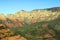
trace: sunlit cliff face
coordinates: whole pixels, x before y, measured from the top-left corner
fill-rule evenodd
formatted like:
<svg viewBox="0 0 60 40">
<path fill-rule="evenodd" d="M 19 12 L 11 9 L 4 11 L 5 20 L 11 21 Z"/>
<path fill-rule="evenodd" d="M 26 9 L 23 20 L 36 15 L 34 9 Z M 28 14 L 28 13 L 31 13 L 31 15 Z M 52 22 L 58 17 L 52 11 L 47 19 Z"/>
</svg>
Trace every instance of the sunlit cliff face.
<svg viewBox="0 0 60 40">
<path fill-rule="evenodd" d="M 17 12 L 14 14 L 7 14 L 6 16 L 2 14 L 0 14 L 0 21 L 1 19 L 3 23 L 9 26 L 20 26 L 24 25 L 24 23 L 30 24 L 33 23 L 37 22 L 48 21 L 56 19 L 60 14 L 60 12 L 55 11 L 55 12 L 50 11 L 46 10 L 36 10 L 28 12 L 23 10 L 18 12 Z"/>
<path fill-rule="evenodd" d="M 55 12 L 44 10 L 39 10 L 37 11 L 30 11 L 32 12 L 21 11 L 14 14 L 9 14 L 8 13 L 7 18 L 15 20 L 13 19 L 17 20 L 16 19 L 24 21 L 25 19 L 30 22 L 32 19 L 35 19 L 37 23 L 38 20 L 43 21 L 47 21 L 52 20 L 56 18 L 60 15 L 59 12 Z"/>
</svg>

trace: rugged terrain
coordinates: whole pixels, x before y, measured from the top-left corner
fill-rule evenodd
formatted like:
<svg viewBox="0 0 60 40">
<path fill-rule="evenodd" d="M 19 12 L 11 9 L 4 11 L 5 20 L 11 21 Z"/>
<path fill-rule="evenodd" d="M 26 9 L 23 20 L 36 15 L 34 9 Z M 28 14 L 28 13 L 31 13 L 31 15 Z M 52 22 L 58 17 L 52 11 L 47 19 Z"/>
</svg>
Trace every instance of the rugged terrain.
<svg viewBox="0 0 60 40">
<path fill-rule="evenodd" d="M 38 9 L 30 11 L 27 12 L 27 11 L 22 10 L 18 12 L 17 12 L 14 14 L 8 14 L 6 15 L 0 14 L 0 26 L 2 24 L 7 28 L 4 28 L 2 25 L 0 28 L 0 33 L 3 33 L 1 34 L 0 35 L 1 35 L 0 38 L 2 40 L 6 40 L 4 39 L 9 40 L 13 40 L 11 39 L 15 40 L 19 39 L 17 40 L 59 40 L 60 38 L 60 7 L 53 7 L 55 8 L 43 9 Z M 6 29 L 6 32 L 9 32 L 7 33 L 5 33 L 5 32 Z"/>
<path fill-rule="evenodd" d="M 50 10 L 49 9 L 43 10 L 45 9 L 41 10 L 37 10 L 39 9 L 33 10 L 29 12 L 22 10 L 18 12 L 17 12 L 14 14 L 8 14 L 6 15 L 0 14 L 0 20 L 1 22 L 0 23 L 2 23 L 10 27 L 16 27 L 24 25 L 24 23 L 31 24 L 36 22 L 47 21 L 53 20 L 57 18 L 60 14 L 60 11 L 57 10 L 56 9 L 59 9 L 59 7 L 55 7 L 57 8 L 50 8 Z M 57 11 L 52 12 L 51 10 L 55 9 L 56 10 Z"/>
<path fill-rule="evenodd" d="M 0 24 L 0 40 L 27 40 L 25 38 L 19 35 L 14 35 L 13 31 L 10 30 L 2 24 Z"/>
</svg>

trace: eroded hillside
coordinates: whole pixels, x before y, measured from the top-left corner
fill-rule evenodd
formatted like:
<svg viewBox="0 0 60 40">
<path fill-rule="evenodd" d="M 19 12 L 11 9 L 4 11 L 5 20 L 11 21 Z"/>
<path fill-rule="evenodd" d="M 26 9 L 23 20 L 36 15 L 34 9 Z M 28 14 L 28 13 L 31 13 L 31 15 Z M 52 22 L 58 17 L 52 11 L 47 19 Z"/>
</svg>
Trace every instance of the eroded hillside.
<svg viewBox="0 0 60 40">
<path fill-rule="evenodd" d="M 0 40 L 27 40 L 25 38 L 19 35 L 14 35 L 14 33 L 3 25 L 4 24 L 0 24 Z"/>
<path fill-rule="evenodd" d="M 43 9 L 45 10 L 33 10 L 29 12 L 23 10 L 15 13 L 16 14 L 8 14 L 6 15 L 0 14 L 0 40 L 60 40 L 60 11 L 54 10 L 56 11 L 51 11 L 55 9 L 54 8 L 50 10 Z"/>
<path fill-rule="evenodd" d="M 22 10 L 18 12 L 17 12 L 14 14 L 7 14 L 6 16 L 2 14 L 0 14 L 0 23 L 2 23 L 6 25 L 6 26 L 13 27 L 23 26 L 26 22 L 26 24 L 31 24 L 36 22 L 49 21 L 56 19 L 59 15 L 60 17 L 60 12 L 58 11 L 51 12 L 53 11 L 51 11 L 52 9 L 50 11 L 48 10 L 33 10 L 29 12 Z"/>
</svg>

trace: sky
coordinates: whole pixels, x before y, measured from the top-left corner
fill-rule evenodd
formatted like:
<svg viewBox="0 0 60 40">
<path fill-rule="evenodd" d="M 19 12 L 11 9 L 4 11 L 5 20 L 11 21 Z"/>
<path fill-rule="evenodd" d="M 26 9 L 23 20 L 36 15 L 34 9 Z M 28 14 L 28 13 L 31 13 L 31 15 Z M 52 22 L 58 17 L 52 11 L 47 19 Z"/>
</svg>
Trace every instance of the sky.
<svg viewBox="0 0 60 40">
<path fill-rule="evenodd" d="M 12 13 L 12 14 L 21 10 L 30 11 L 36 9 L 41 9 L 54 7 L 60 7 L 60 0 L 0 0 L 0 13 L 6 14 L 11 13 Z"/>
</svg>

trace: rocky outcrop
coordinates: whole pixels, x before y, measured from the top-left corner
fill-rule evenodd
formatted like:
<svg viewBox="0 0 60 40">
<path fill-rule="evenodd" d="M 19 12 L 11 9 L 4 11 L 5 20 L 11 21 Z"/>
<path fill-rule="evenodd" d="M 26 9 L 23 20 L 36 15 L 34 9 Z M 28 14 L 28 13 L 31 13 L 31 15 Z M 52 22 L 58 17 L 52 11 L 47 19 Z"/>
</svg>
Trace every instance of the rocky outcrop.
<svg viewBox="0 0 60 40">
<path fill-rule="evenodd" d="M 4 24 L 0 24 L 0 40 L 27 40 L 25 38 L 19 35 L 17 35 L 13 36 L 13 32 L 11 31 L 7 28 L 2 25 Z"/>
<path fill-rule="evenodd" d="M 2 23 L 10 27 L 16 27 L 20 26 L 20 27 L 24 25 L 24 23 L 31 24 L 37 22 L 48 21 L 56 19 L 60 14 L 59 10 L 57 13 L 57 11 L 51 12 L 53 11 L 43 10 L 36 10 L 28 12 L 23 10 L 18 12 L 17 12 L 14 14 L 7 14 L 6 16 L 2 14 L 0 14 L 0 21 L 3 21 L 1 22 L 0 23 Z M 54 7 L 54 9 L 55 9 L 55 8 Z"/>
</svg>

